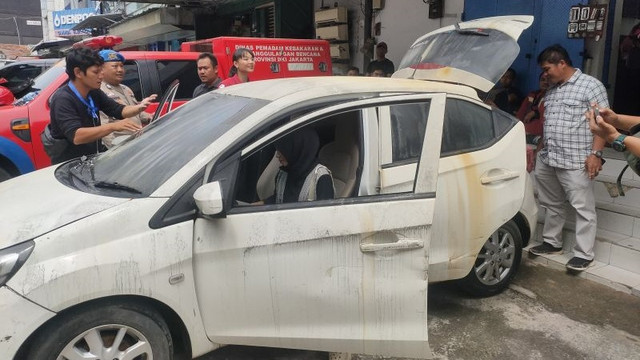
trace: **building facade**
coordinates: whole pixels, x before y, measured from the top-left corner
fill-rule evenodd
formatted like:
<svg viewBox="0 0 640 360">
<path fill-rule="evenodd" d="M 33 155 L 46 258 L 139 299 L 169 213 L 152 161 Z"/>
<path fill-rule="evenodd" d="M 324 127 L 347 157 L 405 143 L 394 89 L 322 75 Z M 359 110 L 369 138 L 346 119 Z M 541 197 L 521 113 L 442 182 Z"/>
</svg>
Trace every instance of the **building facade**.
<svg viewBox="0 0 640 360">
<path fill-rule="evenodd" d="M 43 36 L 42 27 L 42 21 L 40 9 L 40 0 L 4 0 L 0 2 L 0 43 L 5 44 L 32 45 L 37 43 L 42 40 Z"/>
</svg>

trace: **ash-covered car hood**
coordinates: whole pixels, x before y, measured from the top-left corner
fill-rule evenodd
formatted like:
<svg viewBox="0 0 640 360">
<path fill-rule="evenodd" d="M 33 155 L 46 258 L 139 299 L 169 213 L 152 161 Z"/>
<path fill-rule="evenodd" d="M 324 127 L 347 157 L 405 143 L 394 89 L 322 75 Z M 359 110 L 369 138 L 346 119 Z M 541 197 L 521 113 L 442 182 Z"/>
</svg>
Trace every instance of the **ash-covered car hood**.
<svg viewBox="0 0 640 360">
<path fill-rule="evenodd" d="M 87 193 L 73 189 L 62 184 L 54 176 L 55 165 L 45 169 L 17 177 L 0 183 L 0 249 L 40 236 L 62 226 L 126 202 L 131 199 L 101 196 Z"/>
</svg>

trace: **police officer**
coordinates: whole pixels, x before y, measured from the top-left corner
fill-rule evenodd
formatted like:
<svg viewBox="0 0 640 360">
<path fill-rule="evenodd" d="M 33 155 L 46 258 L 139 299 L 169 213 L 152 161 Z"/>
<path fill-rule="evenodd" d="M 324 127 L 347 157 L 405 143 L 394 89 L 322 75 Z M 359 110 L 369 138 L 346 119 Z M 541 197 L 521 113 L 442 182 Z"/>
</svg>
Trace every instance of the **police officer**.
<svg viewBox="0 0 640 360">
<path fill-rule="evenodd" d="M 103 50 L 98 53 L 104 61 L 103 70 L 104 79 L 101 85 L 101 90 L 110 98 L 123 105 L 136 105 L 139 103 L 136 99 L 132 90 L 125 85 L 121 84 L 125 74 L 124 65 L 125 59 L 123 55 L 113 50 Z M 123 135 L 130 135 L 132 131 L 124 131 L 114 132 L 102 138 L 103 144 L 108 148 L 112 147 L 114 138 Z M 146 112 L 141 113 L 128 119 L 140 126 L 148 124 L 151 118 L 150 114 Z M 118 119 L 110 117 L 101 111 L 100 114 L 101 123 L 106 124 L 117 121 Z"/>
</svg>

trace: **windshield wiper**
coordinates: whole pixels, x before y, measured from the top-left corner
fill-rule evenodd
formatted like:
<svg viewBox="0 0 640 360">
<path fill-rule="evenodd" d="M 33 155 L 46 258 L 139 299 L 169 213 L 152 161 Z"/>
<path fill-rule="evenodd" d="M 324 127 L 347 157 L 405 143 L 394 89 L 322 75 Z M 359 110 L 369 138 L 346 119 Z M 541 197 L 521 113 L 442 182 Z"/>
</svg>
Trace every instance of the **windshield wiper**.
<svg viewBox="0 0 640 360">
<path fill-rule="evenodd" d="M 132 187 L 114 182 L 99 181 L 94 184 L 94 187 L 99 188 L 104 188 L 109 189 L 120 190 L 131 193 L 138 194 L 142 194 L 142 192 Z"/>
<path fill-rule="evenodd" d="M 79 180 L 85 185 L 91 185 L 95 181 L 94 174 L 94 168 L 93 157 L 89 158 L 89 157 L 83 155 L 79 160 L 81 160 L 74 166 L 69 168 L 69 172 L 75 177 Z M 91 178 L 87 178 L 83 175 L 88 168 L 90 177 Z"/>
</svg>

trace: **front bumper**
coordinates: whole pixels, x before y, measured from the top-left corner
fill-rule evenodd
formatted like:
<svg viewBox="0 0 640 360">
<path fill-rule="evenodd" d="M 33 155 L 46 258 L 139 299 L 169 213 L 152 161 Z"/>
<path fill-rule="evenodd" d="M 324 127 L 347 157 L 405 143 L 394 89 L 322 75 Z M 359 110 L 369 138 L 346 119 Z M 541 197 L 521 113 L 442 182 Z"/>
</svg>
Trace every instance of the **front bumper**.
<svg viewBox="0 0 640 360">
<path fill-rule="evenodd" d="M 0 354 L 2 354 L 2 359 L 14 359 L 16 353 L 20 347 L 30 335 L 44 323 L 56 314 L 30 301 L 19 295 L 10 288 L 4 286 L 0 288 Z"/>
</svg>

